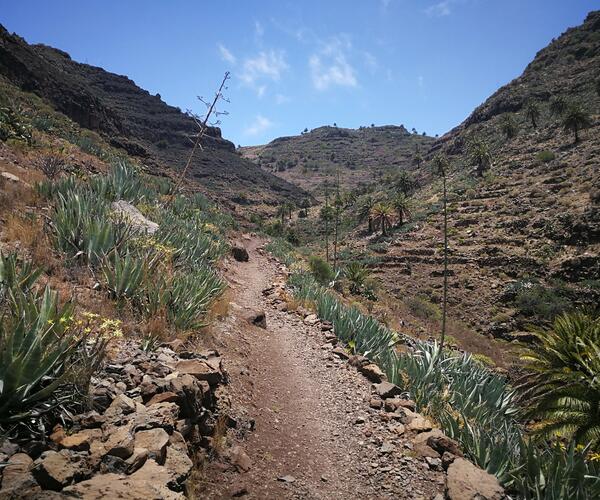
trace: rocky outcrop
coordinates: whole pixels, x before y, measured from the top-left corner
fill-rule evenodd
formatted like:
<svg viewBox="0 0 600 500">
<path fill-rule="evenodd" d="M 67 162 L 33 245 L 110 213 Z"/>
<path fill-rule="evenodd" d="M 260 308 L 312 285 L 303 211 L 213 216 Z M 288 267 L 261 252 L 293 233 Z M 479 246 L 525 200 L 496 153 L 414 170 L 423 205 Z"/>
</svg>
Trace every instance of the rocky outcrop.
<svg viewBox="0 0 600 500">
<path fill-rule="evenodd" d="M 136 232 L 146 234 L 154 234 L 158 229 L 159 225 L 156 223 L 148 219 L 133 205 L 123 200 L 112 202 L 111 207 L 117 217 L 124 220 L 129 223 Z"/>
<path fill-rule="evenodd" d="M 154 95 L 139 87 L 128 77 L 111 73 L 101 68 L 75 62 L 67 53 L 45 45 L 30 45 L 22 38 L 9 32 L 0 24 L 0 76 L 23 91 L 33 93 L 44 99 L 54 108 L 84 128 L 97 132 L 112 146 L 140 159 L 155 172 L 162 174 L 167 166 L 179 172 L 186 164 L 191 147 L 189 138 L 197 133 L 198 128 L 193 118 L 178 108 L 165 103 L 158 94 Z M 212 194 L 218 193 L 218 198 L 234 202 L 243 198 L 245 203 L 253 201 L 275 205 L 285 199 L 292 199 L 298 203 L 309 195 L 295 186 L 269 173 L 237 154 L 233 143 L 223 138 L 219 127 L 208 127 L 202 141 L 203 153 L 192 158 L 188 175 L 201 181 L 201 187 Z"/>
<path fill-rule="evenodd" d="M 62 493 L 57 497 L 138 499 L 143 498 L 168 499 L 183 498 L 181 492 L 193 466 L 190 451 L 209 447 L 216 417 L 216 388 L 227 380 L 217 351 L 201 353 L 184 352 L 177 354 L 168 347 L 161 347 L 152 353 L 143 352 L 133 343 L 123 343 L 118 354 L 93 381 L 91 392 L 93 411 L 74 416 L 67 426 L 56 424 L 42 453 L 33 457 L 19 451 L 19 446 L 6 442 L 2 450 L 9 450 L 8 465 L 4 470 L 0 498 L 35 498 L 34 494 L 47 490 Z M 44 492 L 44 498 L 55 498 Z"/>
</svg>

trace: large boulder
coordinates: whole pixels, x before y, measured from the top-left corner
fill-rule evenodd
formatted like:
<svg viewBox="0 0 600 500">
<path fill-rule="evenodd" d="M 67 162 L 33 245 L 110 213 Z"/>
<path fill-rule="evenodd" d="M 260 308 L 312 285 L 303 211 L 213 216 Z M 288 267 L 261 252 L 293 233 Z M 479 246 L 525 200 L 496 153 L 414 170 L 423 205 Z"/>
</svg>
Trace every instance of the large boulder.
<svg viewBox="0 0 600 500">
<path fill-rule="evenodd" d="M 133 228 L 135 230 L 142 233 L 153 234 L 158 230 L 159 226 L 158 224 L 148 219 L 134 206 L 124 200 L 120 200 L 112 203 L 111 207 L 117 216 L 127 221 Z"/>
<path fill-rule="evenodd" d="M 500 485 L 496 477 L 486 472 L 463 458 L 456 458 L 448 468 L 447 475 L 447 495 L 450 500 L 501 500 L 505 497 L 503 488 Z"/>
</svg>

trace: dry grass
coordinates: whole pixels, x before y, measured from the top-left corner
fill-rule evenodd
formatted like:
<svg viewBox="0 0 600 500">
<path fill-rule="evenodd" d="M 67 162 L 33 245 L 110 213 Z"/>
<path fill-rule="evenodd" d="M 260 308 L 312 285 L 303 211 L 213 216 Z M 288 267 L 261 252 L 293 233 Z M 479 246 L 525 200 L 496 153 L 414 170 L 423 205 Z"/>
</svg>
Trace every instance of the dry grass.
<svg viewBox="0 0 600 500">
<path fill-rule="evenodd" d="M 232 298 L 232 293 L 231 289 L 227 288 L 224 293 L 213 302 L 207 315 L 207 320 L 211 323 L 215 320 L 221 320 L 228 316 L 229 312 L 229 308 Z"/>
<path fill-rule="evenodd" d="M 172 332 L 168 322 L 166 312 L 158 312 L 160 313 L 137 324 L 140 332 L 143 337 L 151 337 L 159 339 L 162 342 L 168 341 L 172 337 Z"/>
</svg>

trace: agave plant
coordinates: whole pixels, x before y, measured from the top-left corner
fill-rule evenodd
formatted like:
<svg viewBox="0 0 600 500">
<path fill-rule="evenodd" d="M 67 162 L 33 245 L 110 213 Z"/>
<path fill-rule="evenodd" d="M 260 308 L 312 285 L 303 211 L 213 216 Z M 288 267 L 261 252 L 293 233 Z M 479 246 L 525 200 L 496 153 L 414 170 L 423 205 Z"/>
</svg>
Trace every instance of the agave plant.
<svg viewBox="0 0 600 500">
<path fill-rule="evenodd" d="M 114 252 L 112 256 L 105 258 L 102 264 L 102 270 L 106 283 L 108 289 L 112 298 L 119 299 L 130 299 L 134 297 L 139 290 L 149 266 L 146 260 L 128 253 L 123 257 L 119 256 L 119 252 Z"/>
<path fill-rule="evenodd" d="M 519 466 L 512 471 L 506 485 L 511 490 L 519 492 L 525 500 L 561 500 L 565 499 L 586 500 L 593 498 L 600 498 L 600 468 L 599 463 L 588 459 L 589 453 L 589 447 L 578 447 L 572 442 L 567 448 L 558 442 L 548 446 L 541 446 L 530 441 L 521 440 L 519 448 L 520 454 Z"/>
<path fill-rule="evenodd" d="M 153 201 L 156 197 L 156 193 L 151 188 L 146 187 L 136 168 L 132 165 L 124 161 L 120 161 L 113 165 L 107 174 L 98 175 L 92 178 L 90 182 L 90 187 L 93 192 L 100 197 L 109 201 L 122 200 L 133 202 L 138 202 L 144 200 Z"/>
<path fill-rule="evenodd" d="M 42 269 L 37 269 L 29 262 L 19 262 L 15 253 L 4 256 L 0 251 L 0 305 L 4 303 L 10 297 L 14 298 L 15 291 L 26 292 L 31 289 L 34 284 L 42 273 Z"/>
<path fill-rule="evenodd" d="M 176 261 L 183 265 L 192 266 L 209 262 L 213 262 L 226 253 L 227 247 L 223 241 L 219 237 L 214 234 L 207 232 L 205 228 L 205 223 L 198 218 L 182 219 L 172 214 L 165 214 L 155 237 L 160 243 L 176 249 L 174 257 Z"/>
<path fill-rule="evenodd" d="M 73 396 L 57 390 L 65 385 L 71 376 L 69 365 L 82 340 L 71 335 L 68 329 L 73 309 L 70 304 L 60 307 L 57 293 L 47 288 L 38 296 L 34 292 L 14 287 L 7 317 L 0 322 L 0 422 L 5 423 L 18 421 L 45 412 Z"/>
<path fill-rule="evenodd" d="M 131 234 L 131 226 L 126 222 L 112 220 L 109 216 L 107 203 L 92 193 L 84 191 L 69 191 L 65 194 L 60 193 L 56 202 L 52 219 L 56 245 L 58 249 L 73 257 L 84 256 L 87 262 L 97 264 L 107 255 L 122 244 Z"/>
<path fill-rule="evenodd" d="M 166 305 L 169 322 L 179 329 L 184 330 L 204 326 L 203 319 L 211 303 L 225 290 L 225 284 L 215 272 L 207 266 L 200 266 L 192 271 L 175 275 L 167 296 Z"/>
</svg>

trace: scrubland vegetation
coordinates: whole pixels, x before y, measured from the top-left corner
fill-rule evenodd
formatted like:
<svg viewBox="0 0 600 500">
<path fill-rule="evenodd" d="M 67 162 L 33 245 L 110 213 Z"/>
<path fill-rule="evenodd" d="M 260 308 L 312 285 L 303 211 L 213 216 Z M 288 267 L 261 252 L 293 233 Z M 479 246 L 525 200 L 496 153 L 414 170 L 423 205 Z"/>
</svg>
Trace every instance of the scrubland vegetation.
<svg viewBox="0 0 600 500">
<path fill-rule="evenodd" d="M 439 344 L 418 341 L 390 329 L 342 298 L 331 288 L 321 285 L 315 277 L 303 270 L 304 265 L 295 259 L 288 244 L 276 241 L 269 245 L 273 253 L 295 269 L 288 282 L 296 299 L 333 324 L 336 334 L 351 352 L 363 355 L 380 365 L 390 381 L 401 387 L 417 404 L 418 410 L 436 420 L 447 435 L 459 441 L 466 455 L 478 465 L 498 477 L 507 490 L 524 498 L 552 499 L 573 498 L 591 498 L 600 494 L 600 423 L 598 416 L 597 378 L 600 343 L 600 317 L 581 312 L 560 315 L 549 328 L 536 331 L 539 343 L 522 351 L 527 373 L 512 385 L 473 355 L 440 348 Z"/>
<path fill-rule="evenodd" d="M 107 174 L 66 174 L 64 168 L 37 185 L 38 206 L 48 206 L 45 236 L 53 246 L 55 257 L 48 269 L 48 257 L 35 263 L 36 255 L 20 256 L 15 252 L 0 257 L 0 345 L 2 389 L 0 399 L 0 425 L 6 434 L 19 436 L 41 433 L 64 413 L 86 408 L 89 379 L 98 369 L 111 339 L 122 336 L 126 323 L 129 334 L 141 336 L 142 345 L 150 348 L 177 335 L 187 335 L 206 325 L 206 317 L 212 303 L 224 291 L 225 285 L 214 265 L 228 249 L 223 235 L 234 223 L 201 195 L 186 196 L 173 194 L 170 181 L 145 175 L 136 165 L 120 160 L 113 164 Z M 114 307 L 102 306 L 112 313 L 108 316 L 84 309 L 73 296 L 69 299 L 50 286 L 53 274 L 86 288 L 92 283 L 90 293 L 96 303 L 113 303 Z M 157 225 L 153 231 L 123 210 L 118 202 L 135 206 Z"/>
</svg>

